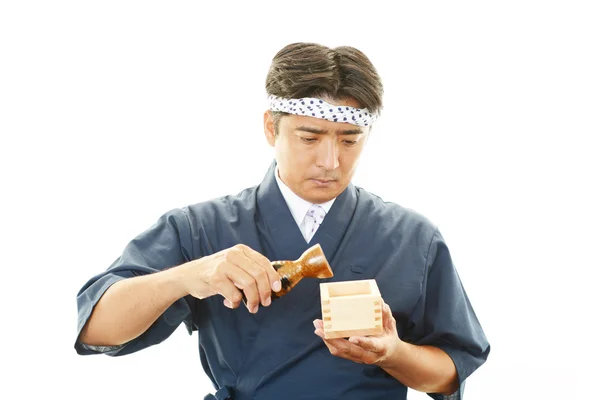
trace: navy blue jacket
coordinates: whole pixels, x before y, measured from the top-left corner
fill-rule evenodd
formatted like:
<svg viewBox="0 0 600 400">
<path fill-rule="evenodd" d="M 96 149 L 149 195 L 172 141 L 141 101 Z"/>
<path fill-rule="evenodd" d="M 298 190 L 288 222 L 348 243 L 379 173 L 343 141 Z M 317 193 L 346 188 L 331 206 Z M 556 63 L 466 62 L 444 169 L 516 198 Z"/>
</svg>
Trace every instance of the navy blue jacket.
<svg viewBox="0 0 600 400">
<path fill-rule="evenodd" d="M 434 345 L 447 352 L 455 363 L 461 383 L 487 359 L 490 347 L 453 265 L 449 251 L 439 231 L 430 221 L 415 212 L 385 201 L 351 184 L 339 195 L 310 243 L 306 243 L 276 183 L 273 164 L 260 185 L 245 190 L 237 195 L 223 197 L 167 212 L 152 226 L 131 241 L 120 256 L 108 269 L 89 280 L 78 293 L 78 335 L 90 316 L 92 309 L 110 285 L 121 279 L 151 273 L 209 255 L 240 243 L 247 245 L 272 260 L 295 260 L 309 247 L 317 243 L 321 244 L 335 276 L 327 280 L 304 279 L 290 292 L 252 315 L 243 307 L 233 310 L 224 307 L 220 295 L 201 300 L 188 296 L 177 301 L 141 336 L 123 346 L 93 350 L 76 341 L 75 348 L 79 354 L 103 353 L 113 356 L 126 355 L 162 342 L 183 322 L 191 333 L 197 330 L 199 353 L 203 368 L 216 388 L 230 387 L 236 400 L 305 399 L 406 399 L 407 388 L 379 367 L 356 363 L 331 355 L 321 339 L 314 334 L 313 319 L 321 318 L 319 282 L 375 279 L 385 302 L 389 304 L 397 323 L 399 338 L 410 343 Z M 431 393 L 432 398 L 443 398 Z"/>
</svg>

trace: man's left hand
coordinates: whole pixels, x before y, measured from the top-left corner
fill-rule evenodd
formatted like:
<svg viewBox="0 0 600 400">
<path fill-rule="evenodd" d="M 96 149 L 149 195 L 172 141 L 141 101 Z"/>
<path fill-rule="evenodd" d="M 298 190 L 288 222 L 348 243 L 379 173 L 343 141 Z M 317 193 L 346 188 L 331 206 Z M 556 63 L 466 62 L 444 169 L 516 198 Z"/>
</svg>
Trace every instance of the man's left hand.
<svg viewBox="0 0 600 400">
<path fill-rule="evenodd" d="M 313 321 L 315 328 L 315 334 L 322 338 L 332 355 L 350 360 L 359 363 L 382 365 L 392 355 L 393 355 L 401 344 L 396 327 L 396 322 L 392 314 L 389 306 L 384 302 L 382 306 L 382 322 L 384 330 L 381 335 L 371 336 L 356 336 L 346 339 L 342 338 L 334 339 L 325 339 L 323 327 L 323 321 L 319 319 Z"/>
</svg>

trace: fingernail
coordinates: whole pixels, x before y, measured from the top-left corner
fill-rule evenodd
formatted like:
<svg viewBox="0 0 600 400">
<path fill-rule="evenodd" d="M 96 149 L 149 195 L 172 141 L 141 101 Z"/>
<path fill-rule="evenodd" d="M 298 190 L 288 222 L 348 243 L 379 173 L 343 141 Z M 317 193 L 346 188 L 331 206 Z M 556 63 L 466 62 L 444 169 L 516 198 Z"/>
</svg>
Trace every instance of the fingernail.
<svg viewBox="0 0 600 400">
<path fill-rule="evenodd" d="M 268 297 L 264 303 L 265 306 L 269 306 L 271 303 L 271 297 Z"/>
<path fill-rule="evenodd" d="M 224 301 L 224 305 L 229 308 L 232 308 L 232 304 L 229 300 L 225 299 Z"/>
<path fill-rule="evenodd" d="M 258 309 L 258 305 L 254 305 L 251 310 L 252 313 L 257 313 Z"/>
<path fill-rule="evenodd" d="M 272 282 L 272 289 L 276 292 L 280 291 L 281 289 L 281 282 L 279 280 Z"/>
</svg>

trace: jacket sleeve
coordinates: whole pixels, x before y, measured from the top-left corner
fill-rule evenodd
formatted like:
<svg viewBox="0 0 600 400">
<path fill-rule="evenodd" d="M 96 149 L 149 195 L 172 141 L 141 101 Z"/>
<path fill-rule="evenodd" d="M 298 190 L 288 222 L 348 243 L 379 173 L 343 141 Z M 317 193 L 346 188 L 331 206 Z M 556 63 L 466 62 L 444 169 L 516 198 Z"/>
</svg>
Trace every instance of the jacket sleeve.
<svg viewBox="0 0 600 400">
<path fill-rule="evenodd" d="M 490 351 L 490 345 L 478 320 L 451 259 L 450 253 L 439 231 L 437 229 L 432 237 L 426 257 L 426 267 L 421 296 L 409 319 L 409 329 L 407 336 L 410 342 L 419 345 L 431 345 L 440 348 L 450 356 L 456 368 L 460 385 L 460 389 L 450 397 L 445 397 L 439 394 L 430 393 L 429 396 L 437 400 L 448 399 L 461 399 L 466 378 L 485 362 Z"/>
<path fill-rule="evenodd" d="M 178 300 L 166 310 L 148 330 L 137 338 L 125 344 L 118 346 L 90 346 L 79 342 L 79 335 L 90 317 L 95 306 L 106 291 L 110 286 L 120 280 L 142 275 L 154 273 L 168 268 L 180 265 L 191 260 L 192 248 L 192 242 L 189 219 L 183 209 L 174 209 L 162 215 L 156 223 L 128 243 L 122 253 L 107 270 L 91 278 L 78 292 L 77 297 L 78 320 L 75 347 L 77 353 L 82 355 L 95 354 L 104 354 L 112 356 L 125 355 L 162 342 L 172 334 L 183 321 L 191 334 L 193 326 L 192 317 L 195 300 L 189 296 Z"/>
</svg>

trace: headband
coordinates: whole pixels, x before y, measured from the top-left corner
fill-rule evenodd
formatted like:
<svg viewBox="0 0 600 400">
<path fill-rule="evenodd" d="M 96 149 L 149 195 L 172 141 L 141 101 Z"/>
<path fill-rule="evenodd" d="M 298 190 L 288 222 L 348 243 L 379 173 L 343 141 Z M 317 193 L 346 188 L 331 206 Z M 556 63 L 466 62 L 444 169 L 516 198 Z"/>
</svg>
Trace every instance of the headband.
<svg viewBox="0 0 600 400">
<path fill-rule="evenodd" d="M 346 106 L 338 106 L 330 104 L 321 99 L 313 98 L 287 99 L 271 95 L 268 97 L 269 103 L 269 110 L 284 112 L 297 115 L 325 119 L 332 122 L 342 122 L 360 126 L 369 126 L 374 123 L 377 117 L 366 108 L 358 108 Z"/>
</svg>

